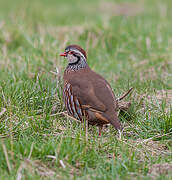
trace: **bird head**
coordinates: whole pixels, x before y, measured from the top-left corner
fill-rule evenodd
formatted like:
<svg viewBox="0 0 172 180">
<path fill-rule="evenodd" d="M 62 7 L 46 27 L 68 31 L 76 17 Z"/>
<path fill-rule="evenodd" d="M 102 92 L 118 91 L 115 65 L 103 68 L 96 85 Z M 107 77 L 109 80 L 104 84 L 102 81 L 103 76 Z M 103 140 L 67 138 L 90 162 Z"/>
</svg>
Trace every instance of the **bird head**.
<svg viewBox="0 0 172 180">
<path fill-rule="evenodd" d="M 75 64 L 81 61 L 86 61 L 87 58 L 86 53 L 80 46 L 76 45 L 70 45 L 65 48 L 65 52 L 59 55 L 62 56 L 63 56 L 67 58 L 70 65 L 71 64 Z"/>
</svg>

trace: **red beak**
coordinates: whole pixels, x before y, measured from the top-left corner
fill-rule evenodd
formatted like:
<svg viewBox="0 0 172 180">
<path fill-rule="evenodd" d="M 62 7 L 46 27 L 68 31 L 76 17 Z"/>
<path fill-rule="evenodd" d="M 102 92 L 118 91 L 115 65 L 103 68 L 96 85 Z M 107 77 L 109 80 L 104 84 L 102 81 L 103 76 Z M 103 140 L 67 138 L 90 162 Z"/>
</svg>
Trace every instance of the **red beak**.
<svg viewBox="0 0 172 180">
<path fill-rule="evenodd" d="M 66 57 L 67 53 L 66 55 L 66 52 L 63 53 L 59 55 L 62 56 Z"/>
</svg>

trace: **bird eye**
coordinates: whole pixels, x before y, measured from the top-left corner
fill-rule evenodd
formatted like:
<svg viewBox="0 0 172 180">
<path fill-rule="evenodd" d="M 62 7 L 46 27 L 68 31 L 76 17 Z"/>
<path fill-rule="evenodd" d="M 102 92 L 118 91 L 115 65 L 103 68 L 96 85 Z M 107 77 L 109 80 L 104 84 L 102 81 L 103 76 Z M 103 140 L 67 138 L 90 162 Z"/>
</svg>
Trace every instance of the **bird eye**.
<svg viewBox="0 0 172 180">
<path fill-rule="evenodd" d="M 72 54 L 73 54 L 73 51 L 70 51 L 67 53 Z"/>
</svg>

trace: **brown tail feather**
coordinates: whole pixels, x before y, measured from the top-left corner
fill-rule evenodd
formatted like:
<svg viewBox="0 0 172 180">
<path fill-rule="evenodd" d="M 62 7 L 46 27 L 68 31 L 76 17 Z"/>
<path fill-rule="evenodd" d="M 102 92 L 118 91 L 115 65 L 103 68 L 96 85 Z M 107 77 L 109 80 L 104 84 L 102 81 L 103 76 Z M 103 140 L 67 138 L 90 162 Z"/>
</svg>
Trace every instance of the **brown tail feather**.
<svg viewBox="0 0 172 180">
<path fill-rule="evenodd" d="M 104 115 L 106 114 L 102 115 L 106 117 L 104 118 L 107 118 L 109 122 L 110 123 L 111 123 L 113 127 L 117 130 L 121 130 L 122 128 L 121 124 L 118 117 L 116 113 L 114 114 L 112 115 L 114 116 L 110 115 Z"/>
</svg>

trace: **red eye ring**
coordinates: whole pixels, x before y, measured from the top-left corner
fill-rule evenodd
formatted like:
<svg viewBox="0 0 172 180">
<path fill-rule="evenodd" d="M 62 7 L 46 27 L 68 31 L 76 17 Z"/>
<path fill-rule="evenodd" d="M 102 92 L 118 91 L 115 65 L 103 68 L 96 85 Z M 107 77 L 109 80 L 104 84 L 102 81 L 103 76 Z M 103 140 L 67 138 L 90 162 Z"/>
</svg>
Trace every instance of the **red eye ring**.
<svg viewBox="0 0 172 180">
<path fill-rule="evenodd" d="M 73 52 L 71 51 L 69 51 L 68 54 L 73 54 Z"/>
</svg>

